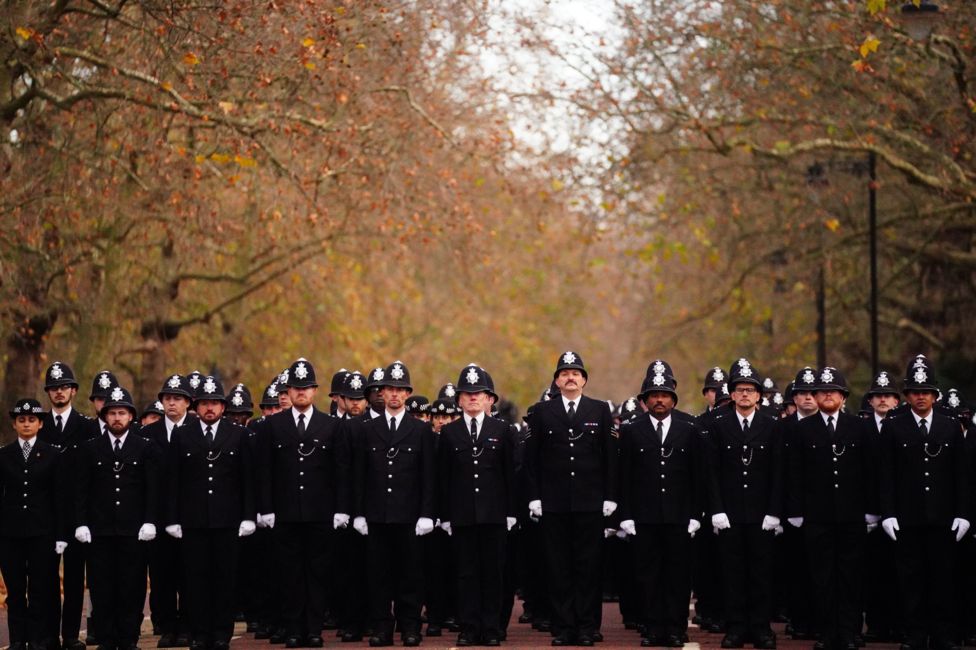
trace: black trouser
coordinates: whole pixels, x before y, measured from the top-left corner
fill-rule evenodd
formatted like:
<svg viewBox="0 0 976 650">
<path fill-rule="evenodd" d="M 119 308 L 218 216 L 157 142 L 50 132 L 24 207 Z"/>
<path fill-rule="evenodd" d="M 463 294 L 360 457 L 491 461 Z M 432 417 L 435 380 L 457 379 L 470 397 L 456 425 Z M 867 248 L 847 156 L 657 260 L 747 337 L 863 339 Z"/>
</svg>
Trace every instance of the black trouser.
<svg viewBox="0 0 976 650">
<path fill-rule="evenodd" d="M 0 537 L 0 570 L 7 589 L 6 603 L 10 643 L 32 643 L 43 644 L 50 641 L 57 641 L 60 606 L 58 578 L 58 555 L 54 552 L 55 540 L 53 536 L 17 537 Z"/>
<path fill-rule="evenodd" d="M 163 533 L 149 543 L 150 608 L 153 625 L 162 634 L 174 634 L 185 632 L 180 623 L 180 606 L 179 597 L 182 590 L 183 573 L 180 552 L 181 541 Z M 185 620 L 182 625 L 186 625 Z"/>
<path fill-rule="evenodd" d="M 331 523 L 279 523 L 273 529 L 276 554 L 279 558 L 281 579 L 284 588 L 281 595 L 287 635 L 303 637 L 320 635 L 326 609 L 326 593 L 329 565 L 332 560 L 334 539 Z"/>
<path fill-rule="evenodd" d="M 454 553 L 457 579 L 458 614 L 462 632 L 474 638 L 499 636 L 500 611 L 502 599 L 503 575 L 505 556 L 505 524 L 482 524 L 453 527 L 452 549 Z"/>
<path fill-rule="evenodd" d="M 707 514 L 703 520 L 702 530 L 695 537 L 692 544 L 695 556 L 693 572 L 693 588 L 695 596 L 695 611 L 697 615 L 712 622 L 719 622 L 724 616 L 722 601 L 723 596 L 720 564 L 717 538 L 710 527 Z"/>
<path fill-rule="evenodd" d="M 806 548 L 807 544 L 805 531 L 788 524 L 784 526 L 784 533 L 781 541 L 775 542 L 782 546 L 786 552 L 787 560 L 786 566 L 782 568 L 784 574 L 788 614 L 794 631 L 802 633 L 809 631 L 813 615 L 813 604 L 811 600 L 812 590 L 810 564 Z"/>
<path fill-rule="evenodd" d="M 344 529 L 337 530 L 337 555 L 340 561 L 335 580 L 344 587 L 344 595 L 339 607 L 339 629 L 352 634 L 362 634 L 367 628 L 367 581 L 363 579 L 366 566 L 367 539 L 354 530 L 351 525 Z"/>
<path fill-rule="evenodd" d="M 61 606 L 61 637 L 65 640 L 74 640 L 79 638 L 84 601 L 85 582 L 87 558 L 89 549 L 88 545 L 69 540 L 69 544 L 63 555 L 63 602 Z"/>
<path fill-rule="evenodd" d="M 747 632 L 754 634 L 766 632 L 770 629 L 769 622 L 771 612 L 772 578 L 772 556 L 774 532 L 762 530 L 760 523 L 747 523 L 733 522 L 731 527 L 718 533 L 718 543 L 724 590 L 723 605 L 728 632 L 743 635 Z"/>
<path fill-rule="evenodd" d="M 866 532 L 864 523 L 824 524 L 806 522 L 802 528 L 810 570 L 810 574 L 816 620 L 815 628 L 821 640 L 829 647 L 834 646 L 842 648 L 854 642 L 854 635 L 860 631 L 862 622 L 861 606 L 861 583 Z"/>
<path fill-rule="evenodd" d="M 645 624 L 647 636 L 654 637 L 673 635 L 680 637 L 687 631 L 688 608 L 691 589 L 692 561 L 692 548 L 686 524 L 637 524 L 632 543 L 634 547 L 634 573 L 640 587 L 641 597 L 641 621 Z"/>
<path fill-rule="evenodd" d="M 454 562 L 451 551 L 451 538 L 439 527 L 423 539 L 426 573 L 424 597 L 428 626 L 440 627 L 450 615 L 451 603 L 455 601 L 454 595 L 457 577 L 454 571 Z"/>
<path fill-rule="evenodd" d="M 914 526 L 902 525 L 895 543 L 896 566 L 898 575 L 903 617 L 908 642 L 915 648 L 925 649 L 927 637 L 931 636 L 932 645 L 947 644 L 951 638 L 953 567 L 952 563 L 955 534 L 948 523 L 944 526 Z"/>
<path fill-rule="evenodd" d="M 622 539 L 615 536 L 615 542 L 612 548 L 612 570 L 616 573 L 619 587 L 619 608 L 623 622 L 629 624 L 636 623 L 642 620 L 642 599 L 641 590 L 635 570 L 635 547 L 632 540 L 629 536 Z"/>
<path fill-rule="evenodd" d="M 391 602 L 394 606 L 395 618 L 402 635 L 419 634 L 423 589 L 423 550 L 422 539 L 415 535 L 415 524 L 395 524 L 369 523 L 368 546 L 368 581 L 369 615 L 375 635 L 392 635 L 394 615 L 391 611 Z"/>
<path fill-rule="evenodd" d="M 522 536 L 522 543 L 519 550 L 518 562 L 524 601 L 524 608 L 530 612 L 533 618 L 533 622 L 550 619 L 550 603 L 547 585 L 546 573 L 547 569 L 545 560 L 543 536 L 541 523 L 527 519 L 523 521 Z"/>
<path fill-rule="evenodd" d="M 100 614 L 94 621 L 95 631 L 99 644 L 112 648 L 134 646 L 138 643 L 144 608 L 148 559 L 148 542 L 139 542 L 135 534 L 129 536 L 113 535 L 93 536 L 89 557 L 90 598 Z"/>
<path fill-rule="evenodd" d="M 271 625 L 276 617 L 277 596 L 274 590 L 276 571 L 274 563 L 273 529 L 259 528 L 252 535 L 242 539 L 245 543 L 241 553 L 244 565 L 242 578 L 246 579 L 246 587 L 247 591 L 244 595 L 244 610 L 248 623 L 256 623 L 262 627 Z"/>
<path fill-rule="evenodd" d="M 518 527 L 506 532 L 505 539 L 504 564 L 499 619 L 499 630 L 503 635 L 507 635 L 508 626 L 511 619 L 518 586 L 517 560 L 521 537 Z"/>
<path fill-rule="evenodd" d="M 601 546 L 603 539 L 603 518 L 601 512 L 589 513 L 545 513 L 542 523 L 546 561 L 548 569 L 547 576 L 552 612 L 552 630 L 554 635 L 592 634 L 597 631 L 598 622 L 596 610 L 601 601 Z"/>
<path fill-rule="evenodd" d="M 864 602 L 865 618 L 868 631 L 885 637 L 894 634 L 901 626 L 898 621 L 899 613 L 898 582 L 895 567 L 895 542 L 891 540 L 879 524 L 876 529 L 867 535 L 864 569 Z"/>
<path fill-rule="evenodd" d="M 185 593 L 185 608 L 188 614 L 193 641 L 202 643 L 229 642 L 233 632 L 235 612 L 234 605 L 239 549 L 238 528 L 200 529 L 184 528 L 182 541 Z"/>
</svg>

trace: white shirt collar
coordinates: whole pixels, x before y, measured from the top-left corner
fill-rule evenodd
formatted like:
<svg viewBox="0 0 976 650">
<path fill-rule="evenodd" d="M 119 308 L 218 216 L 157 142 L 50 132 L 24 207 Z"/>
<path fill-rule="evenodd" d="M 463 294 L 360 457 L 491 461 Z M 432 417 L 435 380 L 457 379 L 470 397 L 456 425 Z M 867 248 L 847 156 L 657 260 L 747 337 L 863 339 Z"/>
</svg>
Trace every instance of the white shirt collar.
<svg viewBox="0 0 976 650">
<path fill-rule="evenodd" d="M 661 422 L 663 425 L 663 435 L 662 442 L 666 439 L 669 432 L 672 421 L 672 417 L 670 412 L 667 417 L 659 421 L 655 416 L 649 414 L 651 424 L 655 432 L 657 431 L 658 422 Z"/>
<path fill-rule="evenodd" d="M 300 411 L 296 406 L 292 406 L 291 410 L 294 421 L 297 428 L 298 424 L 298 418 L 299 414 L 304 414 L 305 418 L 305 422 L 306 428 L 309 424 L 313 413 L 313 406 L 309 405 L 304 411 Z"/>
<path fill-rule="evenodd" d="M 37 442 L 37 438 L 36 435 L 30 439 L 31 448 L 33 449 Z M 23 450 L 24 444 L 28 441 L 18 436 L 18 441 L 22 450 Z"/>
<path fill-rule="evenodd" d="M 884 417 L 879 415 L 875 412 L 874 411 L 873 415 L 878 431 L 880 432 L 884 419 Z"/>
<path fill-rule="evenodd" d="M 109 434 L 109 438 L 112 448 L 114 449 L 116 440 L 119 440 L 123 448 L 129 432 L 128 428 L 125 433 L 121 436 L 117 438 L 115 435 Z"/>
<path fill-rule="evenodd" d="M 202 434 L 206 435 L 206 430 L 208 426 L 210 427 L 214 436 L 216 436 L 219 425 L 221 421 L 219 418 L 215 423 L 209 425 L 205 423 L 202 419 L 199 419 L 199 423 L 201 427 Z"/>
<path fill-rule="evenodd" d="M 97 420 L 97 421 L 99 425 L 100 432 L 103 434 L 108 435 L 107 426 L 107 424 L 100 416 Z"/>
<path fill-rule="evenodd" d="M 796 411 L 797 419 L 801 420 L 816 414 L 820 412 L 818 411 L 813 411 L 815 412 L 808 414 L 810 415 L 804 415 L 799 409 Z"/>
<path fill-rule="evenodd" d="M 751 428 L 757 409 L 753 409 L 749 415 L 744 417 L 740 414 L 738 410 L 735 411 L 736 415 L 738 419 L 740 429 L 744 428 L 743 427 L 743 422 L 747 422 Z"/>
<path fill-rule="evenodd" d="M 62 427 L 66 423 L 71 414 L 74 408 L 69 404 L 64 411 L 60 413 L 54 412 L 53 407 L 51 413 L 52 419 L 56 420 L 57 416 L 61 415 L 62 421 Z"/>
<path fill-rule="evenodd" d="M 574 399 L 570 400 L 560 393 L 563 404 L 564 410 L 568 413 L 569 409 L 569 405 L 570 401 L 574 402 L 574 410 L 578 412 L 581 399 L 581 396 L 578 396 Z"/>
<path fill-rule="evenodd" d="M 926 425 L 927 429 L 931 430 L 933 415 L 934 410 L 930 410 L 928 414 L 924 418 L 926 421 Z M 910 410 L 913 416 L 917 427 L 923 418 L 917 414 L 914 410 Z"/>
<path fill-rule="evenodd" d="M 832 417 L 835 428 L 839 418 L 840 411 L 830 414 L 820 411 L 820 414 L 826 426 L 828 417 Z"/>
<path fill-rule="evenodd" d="M 174 422 L 164 415 L 164 419 L 168 437 L 170 436 L 173 430 L 177 427 L 182 426 L 185 422 L 187 415 L 185 412 L 184 414 L 178 422 Z"/>
<path fill-rule="evenodd" d="M 369 414 L 372 420 L 373 419 L 380 417 L 382 414 L 370 408 L 369 410 Z"/>
<path fill-rule="evenodd" d="M 481 431 L 482 432 L 485 415 L 483 412 L 474 418 L 473 418 L 477 423 L 477 431 L 480 436 Z M 472 418 L 467 413 L 463 413 L 463 417 L 466 429 L 466 430 L 470 432 L 471 426 L 471 422 Z"/>
<path fill-rule="evenodd" d="M 407 410 L 403 409 L 396 415 L 394 415 L 385 409 L 384 420 L 388 427 L 391 418 L 396 418 L 396 426 L 399 431 L 399 429 Z"/>
</svg>

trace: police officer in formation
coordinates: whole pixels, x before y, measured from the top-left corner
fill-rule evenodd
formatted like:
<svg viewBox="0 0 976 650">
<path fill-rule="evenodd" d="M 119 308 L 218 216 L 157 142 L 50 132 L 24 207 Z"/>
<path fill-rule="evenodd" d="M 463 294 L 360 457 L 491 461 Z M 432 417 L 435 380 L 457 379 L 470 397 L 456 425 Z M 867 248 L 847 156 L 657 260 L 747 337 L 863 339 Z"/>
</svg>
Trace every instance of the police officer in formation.
<svg viewBox="0 0 976 650">
<path fill-rule="evenodd" d="M 159 647 L 228 648 L 237 611 L 241 539 L 263 528 L 262 580 L 247 581 L 270 593 L 250 631 L 290 647 L 322 647 L 323 622 L 338 617 L 340 640 L 390 646 L 397 630 L 405 646 L 419 646 L 425 606 L 434 637 L 444 625 L 458 632 L 458 646 L 499 645 L 505 638 L 512 597 L 511 566 L 536 567 L 519 571 L 527 594 L 543 588 L 548 602 L 534 604 L 539 620 L 551 616 L 551 645 L 592 645 L 601 640 L 602 534 L 617 531 L 636 589 L 621 605 L 637 621 L 642 646 L 679 647 L 687 641 L 688 605 L 694 586 L 702 628 L 723 632 L 722 647 L 776 648 L 770 621 L 777 606 L 790 615 L 789 636 L 811 639 L 816 650 L 853 650 L 867 641 L 902 640 L 902 650 L 953 650 L 969 622 L 952 600 L 971 519 L 974 446 L 955 393 L 940 403 L 933 365 L 921 354 L 909 362 L 900 393 L 887 371 L 873 378 L 861 419 L 847 412 L 848 384 L 839 368 L 802 368 L 791 384 L 781 420 L 775 396 L 763 407 L 764 376 L 745 358 L 706 374 L 707 410 L 695 419 L 677 409 L 677 379 L 665 360 L 653 360 L 627 415 L 616 429 L 607 403 L 582 395 L 589 376 L 579 354 L 569 350 L 558 359 L 552 385 L 519 430 L 490 415 L 498 399 L 490 373 L 472 363 L 430 403 L 414 395 L 408 368 L 399 361 L 368 373 L 338 371 L 330 388 L 335 416 L 315 408 L 316 376 L 311 363 L 299 358 L 262 393 L 262 417 L 251 421 L 250 394 L 240 384 L 227 396 L 219 379 L 196 372 L 168 377 L 157 395 L 161 419 L 140 428 L 131 396 L 108 369 L 95 374 L 90 397 L 97 417 L 90 420 L 72 407 L 79 386 L 69 365 L 55 361 L 44 374 L 50 410 L 31 398 L 21 399 L 9 410 L 17 440 L 0 450 L 0 569 L 5 579 L 11 647 L 78 650 L 86 569 L 92 604 L 88 640 L 103 650 L 132 650 L 138 643 L 149 570 L 151 613 Z M 792 573 L 775 603 L 773 550 L 783 552 Z M 540 525 L 540 541 L 510 537 L 520 522 L 527 532 Z M 64 557 L 64 602 L 58 598 L 58 556 Z M 328 599 L 332 579 L 347 586 Z"/>
</svg>

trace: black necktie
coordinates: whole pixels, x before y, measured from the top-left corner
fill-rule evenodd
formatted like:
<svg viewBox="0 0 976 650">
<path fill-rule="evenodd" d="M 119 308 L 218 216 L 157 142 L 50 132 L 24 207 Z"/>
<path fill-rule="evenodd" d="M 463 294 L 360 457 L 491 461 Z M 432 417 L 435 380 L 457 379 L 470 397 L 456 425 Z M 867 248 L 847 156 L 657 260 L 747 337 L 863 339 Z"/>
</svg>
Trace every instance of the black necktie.
<svg viewBox="0 0 976 650">
<path fill-rule="evenodd" d="M 573 418 L 575 414 L 575 405 L 574 401 L 570 401 L 568 404 L 568 408 L 567 412 L 569 418 Z"/>
<path fill-rule="evenodd" d="M 62 416 L 59 414 L 55 417 L 56 423 L 56 427 L 59 433 L 63 432 L 63 420 Z"/>
<path fill-rule="evenodd" d="M 116 456 L 119 456 L 121 452 L 121 443 L 120 439 L 117 438 L 114 442 L 114 452 Z"/>
<path fill-rule="evenodd" d="M 300 438 L 304 437 L 306 431 L 305 418 L 305 414 L 299 412 L 298 419 L 297 430 Z"/>
<path fill-rule="evenodd" d="M 27 461 L 31 450 L 31 445 L 30 441 L 25 441 L 23 446 L 23 450 L 24 460 Z"/>
<path fill-rule="evenodd" d="M 390 434 L 395 436 L 396 432 L 396 418 L 391 416 L 390 421 Z"/>
<path fill-rule="evenodd" d="M 212 444 L 214 440 L 214 436 L 212 428 L 210 425 L 207 425 L 205 429 L 205 436 L 208 446 Z"/>
<path fill-rule="evenodd" d="M 477 420 L 472 417 L 470 431 L 471 435 L 472 443 L 477 443 L 478 436 L 477 425 Z"/>
<path fill-rule="evenodd" d="M 830 438 L 834 439 L 836 433 L 834 423 L 834 418 L 831 414 L 827 419 L 827 428 Z"/>
<path fill-rule="evenodd" d="M 657 422 L 657 433 L 658 439 L 662 446 L 663 446 L 665 434 L 662 420 Z"/>
<path fill-rule="evenodd" d="M 919 430 L 922 436 L 927 436 L 928 432 L 926 420 L 925 418 L 922 418 L 919 423 Z"/>
<path fill-rule="evenodd" d="M 744 435 L 748 435 L 749 431 L 749 420 L 747 419 L 743 419 L 742 424 L 742 430 Z"/>
</svg>

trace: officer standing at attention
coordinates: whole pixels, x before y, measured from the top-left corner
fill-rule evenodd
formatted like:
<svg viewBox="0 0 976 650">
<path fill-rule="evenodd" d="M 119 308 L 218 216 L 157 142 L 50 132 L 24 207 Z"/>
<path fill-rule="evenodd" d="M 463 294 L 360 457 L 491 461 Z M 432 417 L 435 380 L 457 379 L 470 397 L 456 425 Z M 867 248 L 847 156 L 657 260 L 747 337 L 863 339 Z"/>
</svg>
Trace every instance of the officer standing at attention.
<svg viewBox="0 0 976 650">
<path fill-rule="evenodd" d="M 408 368 L 398 360 L 386 368 L 374 370 L 371 377 L 375 386 L 379 387 L 384 411 L 382 415 L 363 423 L 354 442 L 355 530 L 367 538 L 369 616 L 373 626 L 373 634 L 368 641 L 371 647 L 392 646 L 394 620 L 390 605 L 395 605 L 395 615 L 404 645 L 409 647 L 421 645 L 420 618 L 424 590 L 423 577 L 423 547 L 420 537 L 433 531 L 436 507 L 434 439 L 430 425 L 406 414 L 405 403 L 412 390 Z"/>
<path fill-rule="evenodd" d="M 159 450 L 153 442 L 133 433 L 132 424 L 136 416 L 136 409 L 127 390 L 117 386 L 112 388 L 98 415 L 107 424 L 108 434 L 88 441 L 81 450 L 76 495 L 78 526 L 73 537 L 79 542 L 91 545 L 89 558 L 90 578 L 90 595 L 100 615 L 95 620 L 97 636 L 100 646 L 120 650 L 136 650 L 139 638 L 145 598 L 148 551 L 147 545 L 156 535 L 159 475 Z"/>
<path fill-rule="evenodd" d="M 743 357 L 730 368 L 728 382 L 734 405 L 733 410 L 718 418 L 710 426 L 706 448 L 709 470 L 708 488 L 712 528 L 717 531 L 720 562 L 723 571 L 724 607 L 727 629 L 721 644 L 723 648 L 743 648 L 748 634 L 755 648 L 771 649 L 776 647 L 776 640 L 769 624 L 772 608 L 772 573 L 773 539 L 780 522 L 783 495 L 781 442 L 776 434 L 776 418 L 758 410 L 762 386 L 759 372 Z"/>
<path fill-rule="evenodd" d="M 700 528 L 700 487 L 703 483 L 702 438 L 698 426 L 670 417 L 678 399 L 673 378 L 661 363 L 653 365 L 651 373 L 644 379 L 639 397 L 648 410 L 622 426 L 620 440 L 620 473 L 621 479 L 620 528 L 633 538 L 634 571 L 640 590 L 641 611 L 638 619 L 645 625 L 641 646 L 683 647 L 686 638 L 692 571 L 692 538 Z"/>
<path fill-rule="evenodd" d="M 582 395 L 588 377 L 583 361 L 574 351 L 568 351 L 560 356 L 553 376 L 559 396 L 536 405 L 529 420 L 531 435 L 526 442 L 525 457 L 528 485 L 530 517 L 541 518 L 550 598 L 552 605 L 552 646 L 592 646 L 599 632 L 597 611 L 601 604 L 601 544 L 603 540 L 604 518 L 612 515 L 617 508 L 616 497 L 618 459 L 616 446 L 611 443 L 612 419 L 608 403 Z"/>
<path fill-rule="evenodd" d="M 193 406 L 198 418 L 175 429 L 166 452 L 165 466 L 167 498 L 166 533 L 182 541 L 182 556 L 187 610 L 190 617 L 193 650 L 227 650 L 234 627 L 234 603 L 239 550 L 238 538 L 253 534 L 255 530 L 254 472 L 248 430 L 223 418 L 226 399 L 221 383 L 213 376 L 202 377 Z"/>
<path fill-rule="evenodd" d="M 51 405 L 51 411 L 44 415 L 43 426 L 39 434 L 39 439 L 60 447 L 62 455 L 61 470 L 63 475 L 62 482 L 67 491 L 60 497 L 64 516 L 69 520 L 62 523 L 67 531 L 73 530 L 78 523 L 70 520 L 74 515 L 74 496 L 69 487 L 75 483 L 71 478 L 80 445 L 95 435 L 93 420 L 73 408 L 73 401 L 79 387 L 72 369 L 63 362 L 55 361 L 46 370 L 44 387 Z M 62 645 L 65 650 L 84 650 L 85 644 L 79 639 L 81 619 L 84 602 L 86 559 L 87 547 L 80 544 L 69 544 L 63 555 L 63 600 L 60 619 Z"/>
<path fill-rule="evenodd" d="M 439 485 L 439 512 L 444 531 L 451 535 L 456 567 L 458 608 L 461 629 L 458 646 L 500 646 L 500 622 L 505 564 L 506 533 L 516 522 L 513 440 L 509 427 L 502 421 L 486 415 L 494 396 L 494 385 L 489 375 L 477 365 L 471 364 L 461 371 L 457 386 L 457 401 L 463 413 L 462 418 L 443 426 L 440 433 L 438 469 Z"/>
<path fill-rule="evenodd" d="M 346 527 L 349 523 L 348 492 L 350 457 L 347 438 L 342 430 L 342 421 L 317 409 L 313 403 L 318 388 L 314 367 L 304 358 L 294 361 L 289 370 L 287 387 L 292 407 L 267 418 L 258 435 L 257 448 L 260 492 L 258 500 L 263 524 L 272 530 L 273 548 L 279 564 L 280 577 L 284 586 L 282 608 L 285 617 L 286 647 L 323 647 L 321 632 L 325 615 L 328 574 L 336 547 L 334 529 Z"/>
<path fill-rule="evenodd" d="M 961 429 L 955 420 L 933 409 L 938 394 L 934 369 L 925 356 L 919 355 L 908 365 L 902 391 L 908 404 L 908 410 L 882 422 L 880 452 L 880 496 L 883 529 L 895 543 L 895 557 L 906 637 L 901 650 L 948 650 L 954 647 L 951 625 L 953 606 L 953 544 L 963 538 L 970 527 L 969 514 L 971 484 L 967 472 L 967 461 Z"/>
<path fill-rule="evenodd" d="M 19 399 L 9 413 L 18 439 L 0 449 L 0 570 L 7 590 L 6 601 L 10 649 L 25 650 L 28 646 L 42 650 L 58 649 L 58 617 L 60 609 L 58 575 L 58 561 L 66 546 L 63 524 L 59 506 L 61 467 L 59 449 L 37 438 L 43 424 L 44 412 L 39 402 L 31 398 Z"/>
</svg>

